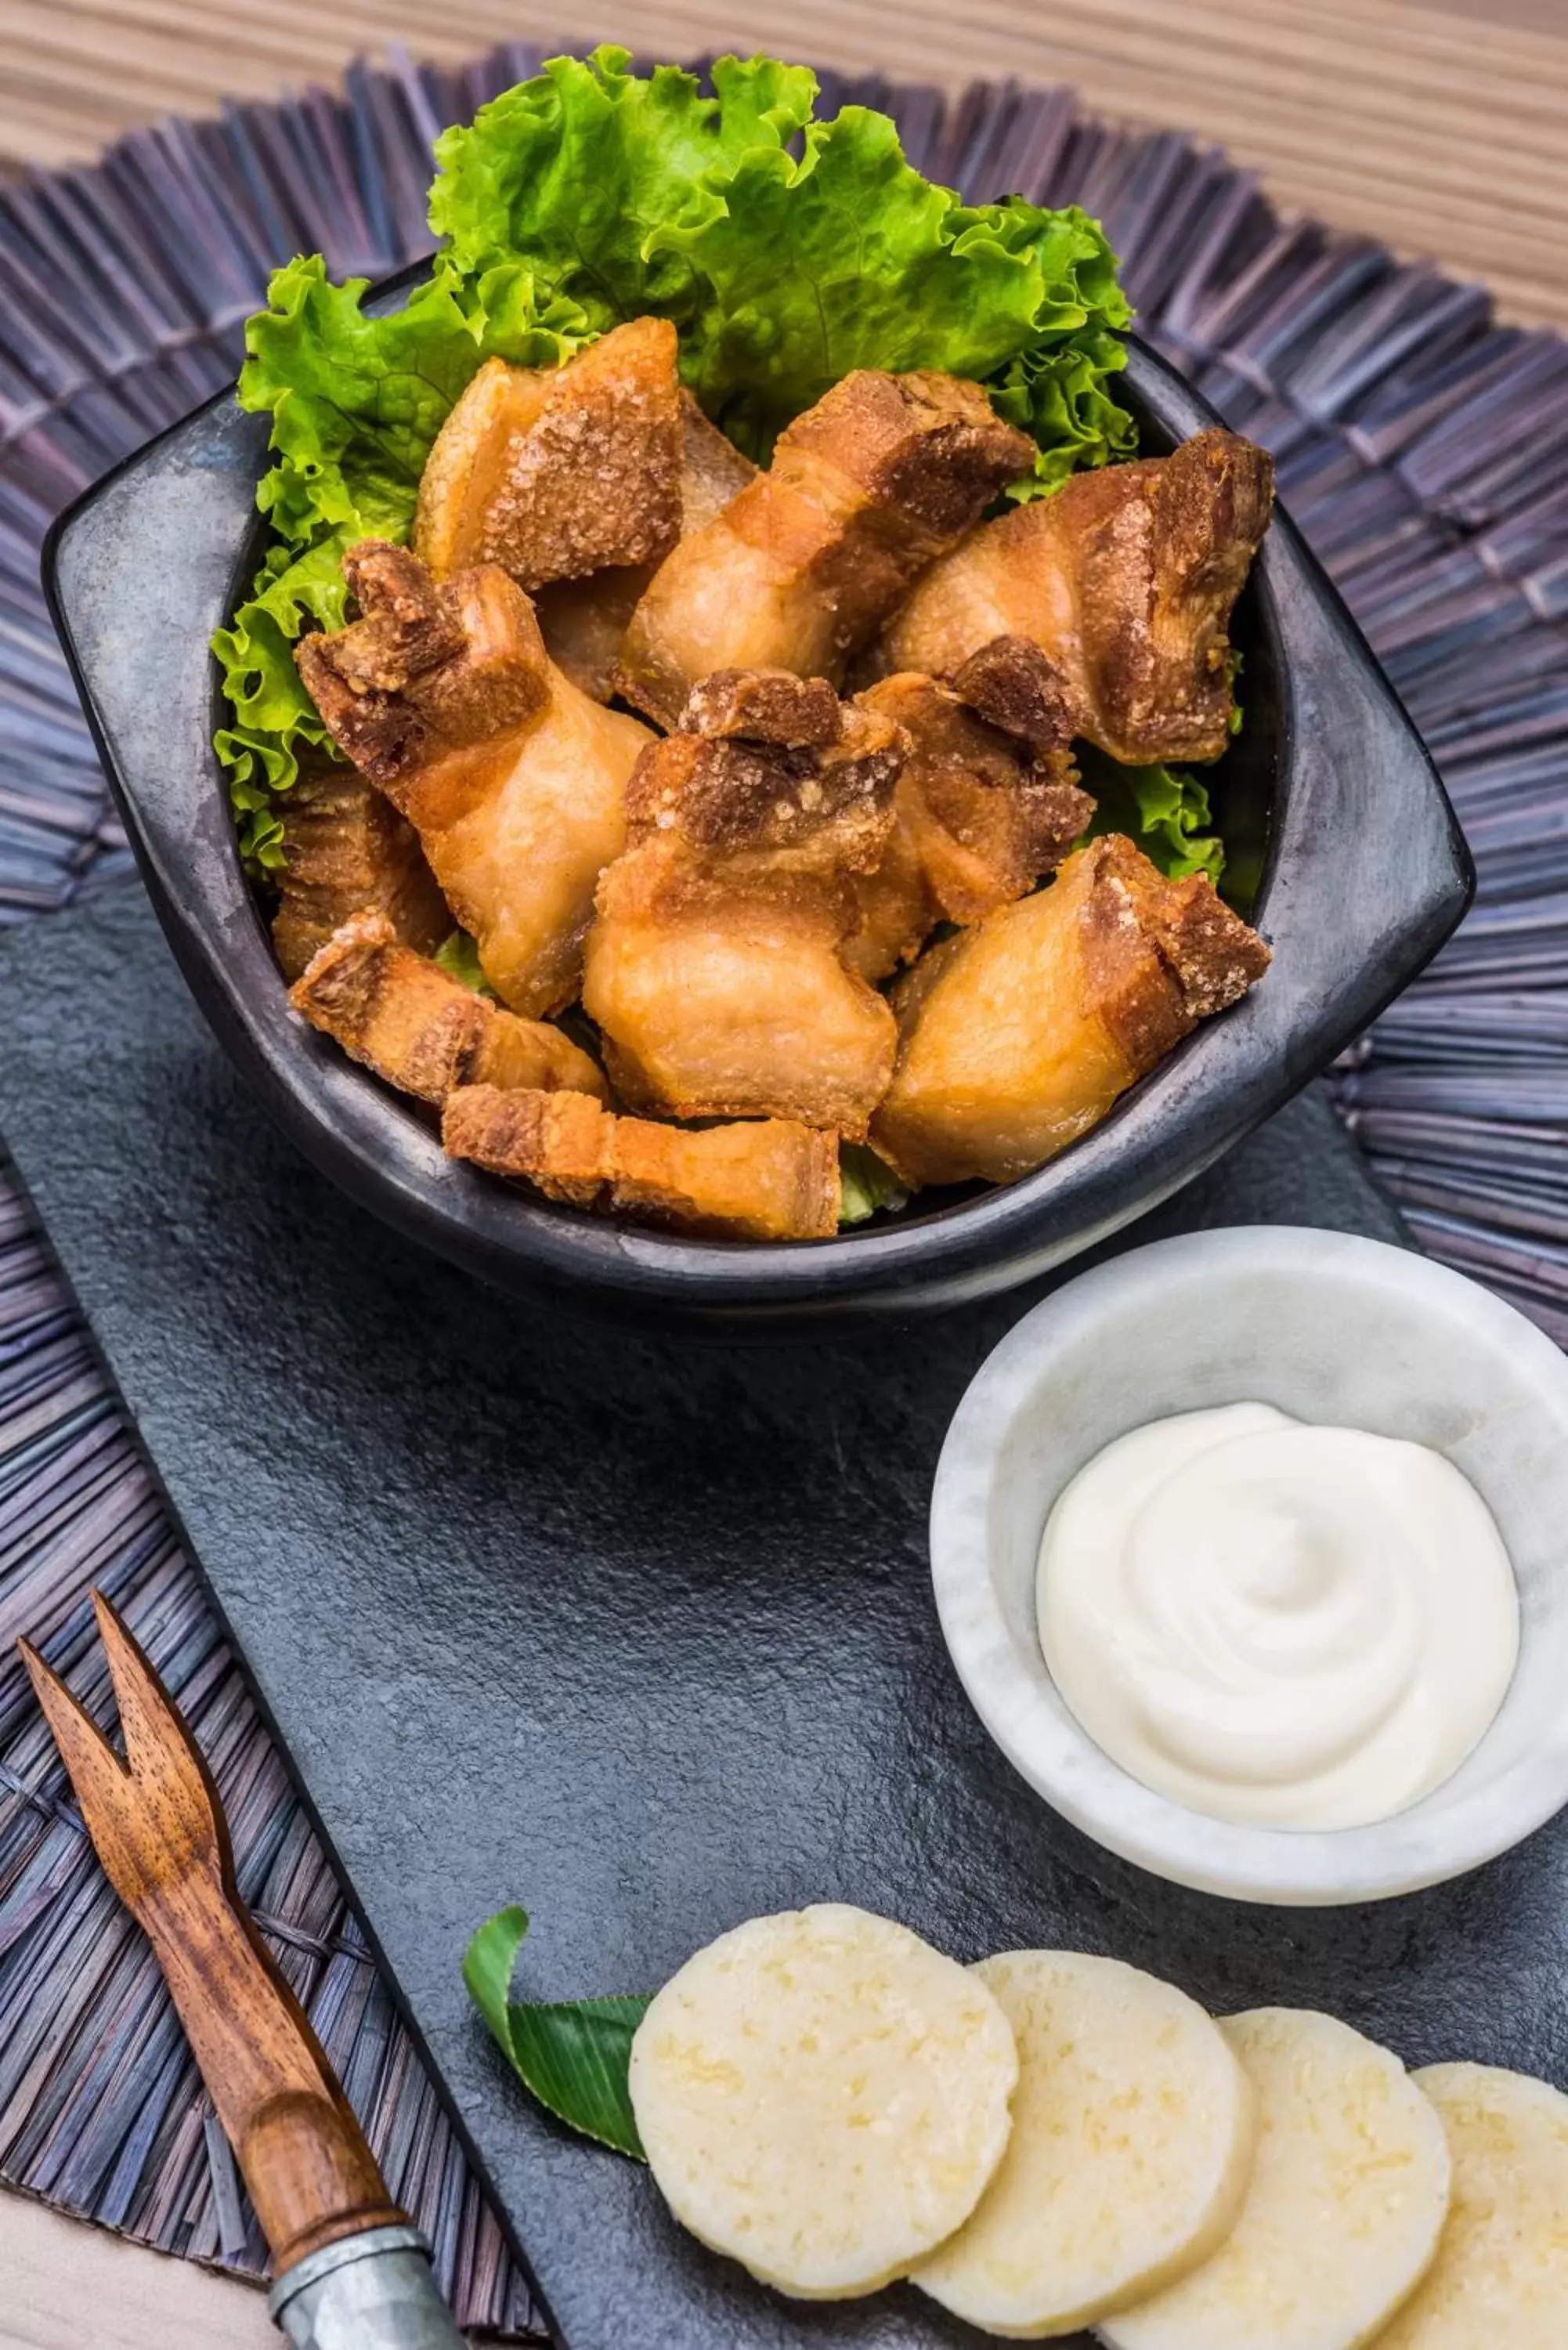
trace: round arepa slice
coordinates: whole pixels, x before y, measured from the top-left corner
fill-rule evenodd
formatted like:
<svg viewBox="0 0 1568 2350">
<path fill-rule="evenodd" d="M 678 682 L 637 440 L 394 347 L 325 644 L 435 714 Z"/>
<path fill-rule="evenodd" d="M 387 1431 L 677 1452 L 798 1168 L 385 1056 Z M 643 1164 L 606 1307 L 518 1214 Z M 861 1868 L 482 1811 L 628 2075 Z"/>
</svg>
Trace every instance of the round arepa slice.
<svg viewBox="0 0 1568 2350">
<path fill-rule="evenodd" d="M 1449 2204 L 1450 2168 L 1446 2139 L 1435 2110 L 1394 2055 L 1334 2018 L 1304 2011 L 1266 2008 L 1221 2021 L 1220 2027 L 1258 2091 L 1259 2137 L 1252 2180 L 1235 2229 L 1214 2256 L 1166 2292 L 1102 2321 L 1099 2331 L 1115 2350 L 1363 2350 L 1412 2292 L 1433 2260 Z"/>
<path fill-rule="evenodd" d="M 973 1969 L 997 1999 L 1013 2031 L 1021 2066 L 1011 2137 L 996 2174 L 970 2220 L 912 2274 L 914 2283 L 968 2323 L 1001 2335 L 1034 2339 L 1073 2332 L 1172 2282 L 1216 2251 L 1239 2217 L 1252 2168 L 1256 2098 L 1248 2074 L 1207 2012 L 1176 1987 L 1113 1959 L 1038 1950 L 994 1955 Z"/>
<path fill-rule="evenodd" d="M 654 2178 L 678 2219 L 708 2246 L 735 2258 L 763 2282 L 798 2298 L 858 2297 L 902 2275 L 970 2215 L 1004 2152 L 1018 2066 L 1011 2027 L 985 1983 L 901 1926 L 846 1905 L 827 1904 L 747 1921 L 695 1954 L 653 1999 L 634 2037 L 628 2074 L 632 2105 Z"/>
<path fill-rule="evenodd" d="M 1454 2165 L 1449 2213 L 1432 2267 L 1377 2344 L 1376 2350 L 1560 2350 L 1568 2340 L 1568 2097 L 1536 2079 L 1474 2064 L 1456 2063 L 1426 2068 L 1412 2077 L 1438 2110 Z"/>
</svg>

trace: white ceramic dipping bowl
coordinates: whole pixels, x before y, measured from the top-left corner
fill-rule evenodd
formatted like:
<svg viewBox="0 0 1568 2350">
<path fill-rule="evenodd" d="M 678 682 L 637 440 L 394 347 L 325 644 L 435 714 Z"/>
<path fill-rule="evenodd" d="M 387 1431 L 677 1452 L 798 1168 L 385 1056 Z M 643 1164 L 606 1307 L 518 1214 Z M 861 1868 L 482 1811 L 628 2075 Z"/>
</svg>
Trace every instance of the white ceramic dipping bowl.
<svg viewBox="0 0 1568 2350">
<path fill-rule="evenodd" d="M 1210 1893 L 1273 1904 L 1333 1904 L 1384 1898 L 1446 1880 L 1509 1848 L 1568 1803 L 1568 1358 L 1524 1317 L 1474 1283 L 1417 1254 L 1365 1238 L 1301 1228 L 1257 1226 L 1199 1232 L 1140 1248 L 1075 1278 L 1031 1311 L 989 1357 L 966 1392 L 942 1448 L 930 1512 L 933 1578 L 942 1631 L 961 1681 L 988 1731 L 1018 1771 L 1060 1814 L 1103 1846 L 1159 1876 Z M 1388 1821 L 1344 1830 L 1295 1832 L 1220 1823 L 1143 1787 L 1089 1740 L 1057 1693 L 1038 1643 L 1035 1601 L 1036 1560 L 1048 1512 L 1069 1479 L 1109 1440 L 1158 1417 L 1243 1400 L 1262 1400 L 1308 1422 L 1345 1425 L 1422 1442 L 1444 1453 L 1470 1479 L 1494 1513 L 1518 1578 L 1521 1615 L 1520 1660 L 1501 1709 L 1480 1743 L 1447 1783 Z"/>
</svg>

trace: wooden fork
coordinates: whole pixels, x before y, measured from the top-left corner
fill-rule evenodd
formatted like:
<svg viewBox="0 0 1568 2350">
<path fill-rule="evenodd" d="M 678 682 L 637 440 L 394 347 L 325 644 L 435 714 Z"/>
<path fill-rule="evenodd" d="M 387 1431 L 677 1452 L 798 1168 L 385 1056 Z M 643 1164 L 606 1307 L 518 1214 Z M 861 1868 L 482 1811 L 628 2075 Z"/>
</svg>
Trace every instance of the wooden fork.
<svg viewBox="0 0 1568 2350">
<path fill-rule="evenodd" d="M 109 1602 L 95 1590 L 92 1599 L 116 1693 L 128 1756 L 125 1761 L 28 1640 L 18 1644 L 108 1877 L 149 1936 L 217 2114 L 243 2171 L 278 2273 L 270 2307 L 297 2344 L 337 2342 L 408 2350 L 462 2350 L 431 2275 L 421 2238 L 389 2197 L 376 2161 L 303 2009 L 265 1945 L 236 1888 L 231 1844 L 220 1798 L 203 1757 L 141 1649 Z M 395 2330 L 379 2323 L 373 2303 L 389 2294 Z M 336 2315 L 349 2317 L 351 2332 L 321 2330 Z"/>
</svg>

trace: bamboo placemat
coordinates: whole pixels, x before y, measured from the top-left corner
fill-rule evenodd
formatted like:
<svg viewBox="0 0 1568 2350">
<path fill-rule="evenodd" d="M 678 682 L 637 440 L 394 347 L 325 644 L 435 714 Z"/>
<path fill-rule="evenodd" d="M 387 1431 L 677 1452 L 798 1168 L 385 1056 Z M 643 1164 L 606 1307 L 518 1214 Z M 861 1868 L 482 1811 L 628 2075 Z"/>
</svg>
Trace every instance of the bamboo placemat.
<svg viewBox="0 0 1568 2350">
<path fill-rule="evenodd" d="M 1114 130 L 1083 114 L 1070 92 L 973 86 L 961 93 L 828 77 L 827 96 L 889 106 L 920 167 L 980 195 L 1012 187 L 1098 212 L 1121 254 L 1144 326 L 1237 424 L 1274 449 L 1283 494 L 1355 609 L 1436 753 L 1477 849 L 1483 882 L 1476 914 L 1337 1078 L 1338 1099 L 1427 1247 L 1484 1278 L 1568 1341 L 1563 1169 L 1568 1115 L 1568 346 L 1552 333 L 1496 326 L 1486 296 L 1363 238 L 1275 214 L 1249 174 L 1181 136 Z M 0 1192 L 0 2177 L 163 2246 L 254 2271 L 263 2250 L 149 1955 L 102 1882 L 10 1647 L 27 1629 L 93 1707 L 106 1700 L 85 1596 L 95 1580 L 125 1609 L 212 1756 L 231 1812 L 242 1881 L 362 2115 L 393 2187 L 425 2226 L 465 2324 L 529 2324 L 527 2296 L 298 1805 L 19 1197 Z M 0 920 L 47 912 L 127 861 L 36 583 L 39 542 L 50 515 L 122 452 L 224 383 L 271 261 L 320 244 L 337 272 L 383 273 L 426 248 L 422 206 L 432 133 L 536 65 L 538 51 L 516 45 L 465 68 L 351 68 L 343 99 L 323 93 L 130 133 L 101 161 L 0 192 Z"/>
<path fill-rule="evenodd" d="M 1088 107 L 1147 127 L 1179 126 L 1263 172 L 1272 199 L 1482 278 L 1511 316 L 1568 327 L 1568 9 L 1562 0 L 1079 0 L 1051 6 L 1039 0 L 597 0 L 591 24 L 641 55 L 680 56 L 733 47 L 805 56 L 848 73 L 886 68 L 956 91 L 976 70 L 1032 84 L 1072 83 Z M 168 109 L 207 110 L 223 98 L 271 97 L 291 77 L 336 77 L 348 57 L 405 40 L 418 56 L 453 65 L 493 40 L 536 37 L 557 48 L 584 47 L 581 19 L 556 0 L 8 0 L 0 13 L 0 156 L 53 165 L 95 155 L 109 139 Z"/>
</svg>

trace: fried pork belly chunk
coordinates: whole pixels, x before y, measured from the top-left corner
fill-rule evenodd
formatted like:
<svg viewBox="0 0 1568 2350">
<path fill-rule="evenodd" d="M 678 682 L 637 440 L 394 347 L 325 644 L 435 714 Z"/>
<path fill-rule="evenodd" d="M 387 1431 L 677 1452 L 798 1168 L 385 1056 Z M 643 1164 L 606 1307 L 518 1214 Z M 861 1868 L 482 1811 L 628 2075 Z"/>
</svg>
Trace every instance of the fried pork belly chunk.
<svg viewBox="0 0 1568 2350">
<path fill-rule="evenodd" d="M 1211 429 L 1170 454 L 1076 475 L 1054 495 L 983 525 L 927 574 L 886 629 L 878 657 L 887 670 L 922 670 L 949 679 L 998 638 L 1023 638 L 1039 646 L 1066 679 L 1075 703 L 1075 730 L 1123 763 L 1214 759 L 1226 746 L 1233 702 L 1226 628 L 1272 508 L 1272 464 L 1268 453 L 1229 432 Z"/>
<path fill-rule="evenodd" d="M 578 687 L 597 701 L 608 702 L 616 690 L 616 671 L 630 619 L 659 566 L 653 563 L 599 570 L 584 578 L 557 581 L 539 588 L 535 602 L 549 655 Z M 682 450 L 680 531 L 682 538 L 706 526 L 756 473 L 758 469 L 705 417 L 690 393 L 682 390 L 680 396 Z"/>
<path fill-rule="evenodd" d="M 555 580 L 578 578 L 603 567 L 658 562 L 675 544 L 680 528 L 684 427 L 676 372 L 677 334 L 670 322 L 647 317 L 617 328 L 557 369 L 523 369 L 493 358 L 480 368 L 438 434 L 421 479 L 413 535 L 413 548 L 440 579 L 476 563 L 497 562 L 528 590 Z"/>
<path fill-rule="evenodd" d="M 1072 856 L 1048 889 L 997 911 L 976 929 L 931 949 L 895 993 L 901 1037 L 897 1072 L 870 1130 L 873 1145 L 912 1186 L 978 1179 L 1004 1183 L 1033 1170 L 1099 1123 L 1118 1097 L 1202 1020 L 1237 1000 L 1265 971 L 1271 955 L 1261 939 L 1219 899 L 1205 876 L 1169 882 L 1127 837 L 1108 834 Z"/>
<path fill-rule="evenodd" d="M 752 482 L 709 526 L 685 538 L 661 567 L 631 619 L 618 679 L 625 697 L 662 723 L 672 726 L 691 686 L 717 669 L 779 667 L 838 681 L 848 656 L 867 642 L 927 565 L 955 545 L 1001 489 L 1032 466 L 1034 445 L 995 414 L 981 387 L 944 374 L 856 370 L 781 434 L 770 470 Z"/>
<path fill-rule="evenodd" d="M 513 1011 L 535 1019 L 569 1003 L 580 984 L 582 946 L 599 873 L 625 843 L 625 785 L 650 734 L 636 719 L 598 707 L 549 662 L 529 599 L 498 566 L 478 566 L 438 585 L 415 556 L 382 542 L 366 541 L 348 551 L 344 569 L 363 617 L 340 632 L 306 637 L 295 650 L 301 676 L 339 746 L 412 824 L 455 919 L 474 936 L 486 979 Z"/>
<path fill-rule="evenodd" d="M 913 958 L 940 920 L 970 926 L 1029 890 L 1059 864 L 1088 826 L 1096 803 L 1076 783 L 1064 698 L 1058 690 L 1053 713 L 1033 664 L 1045 665 L 1033 648 L 1025 648 L 1031 696 L 1026 707 L 1013 708 L 999 696 L 987 697 L 1012 711 L 1014 732 L 992 723 L 959 693 L 918 672 L 894 676 L 857 697 L 857 706 L 892 720 L 906 733 L 911 745 L 897 784 L 894 834 L 878 869 L 857 883 L 862 920 L 851 958 L 866 977 L 876 980 Z"/>
<path fill-rule="evenodd" d="M 366 910 L 386 915 L 395 937 L 418 951 L 432 951 L 452 930 L 452 917 L 411 827 L 374 787 L 352 767 L 333 764 L 303 773 L 278 804 L 283 830 L 283 866 L 277 876 L 278 902 L 273 921 L 273 943 L 286 980 L 296 980 L 314 954 L 351 915 Z"/>
<path fill-rule="evenodd" d="M 758 679 L 712 678 L 694 696 L 688 716 L 722 731 L 676 733 L 649 747 L 627 793 L 630 846 L 602 879 L 585 962 L 584 1005 L 604 1031 L 607 1061 L 618 1087 L 632 1107 L 680 1117 L 779 1118 L 859 1139 L 890 1076 L 897 1029 L 889 1007 L 845 961 L 860 920 L 853 881 L 877 867 L 891 832 L 893 792 L 906 744 L 899 729 L 884 716 L 834 703 L 836 740 L 812 744 L 826 728 L 826 689 L 779 671 Z M 772 731 L 742 736 L 723 730 L 740 723 Z"/>
<path fill-rule="evenodd" d="M 611 1116 L 588 1096 L 568 1093 L 504 1091 L 477 1084 L 452 1095 L 443 1117 L 443 1142 L 449 1153 L 534 1185 L 548 1197 L 714 1237 L 771 1241 L 828 1237 L 838 1228 L 839 1191 L 836 1146 L 832 1137 L 795 1122 L 772 1118 L 689 1131 L 633 1118 Z"/>
<path fill-rule="evenodd" d="M 439 1106 L 458 1087 L 522 1087 L 547 1093 L 560 1087 L 607 1100 L 607 1086 L 591 1058 L 553 1025 L 517 1017 L 492 1003 L 400 941 L 386 916 L 368 911 L 349 919 L 317 953 L 290 992 L 290 1003 L 307 1021 L 396 1087 Z"/>
</svg>

